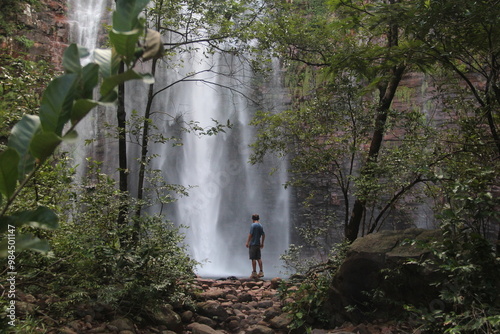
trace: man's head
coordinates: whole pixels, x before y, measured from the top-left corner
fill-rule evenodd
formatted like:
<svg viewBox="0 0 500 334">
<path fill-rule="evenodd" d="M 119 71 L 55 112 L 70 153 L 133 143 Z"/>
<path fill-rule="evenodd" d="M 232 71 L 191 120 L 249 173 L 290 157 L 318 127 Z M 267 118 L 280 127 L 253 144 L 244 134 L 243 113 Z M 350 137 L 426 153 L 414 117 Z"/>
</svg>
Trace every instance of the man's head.
<svg viewBox="0 0 500 334">
<path fill-rule="evenodd" d="M 252 216 L 252 220 L 255 221 L 259 221 L 260 218 L 258 214 L 253 214 Z"/>
</svg>

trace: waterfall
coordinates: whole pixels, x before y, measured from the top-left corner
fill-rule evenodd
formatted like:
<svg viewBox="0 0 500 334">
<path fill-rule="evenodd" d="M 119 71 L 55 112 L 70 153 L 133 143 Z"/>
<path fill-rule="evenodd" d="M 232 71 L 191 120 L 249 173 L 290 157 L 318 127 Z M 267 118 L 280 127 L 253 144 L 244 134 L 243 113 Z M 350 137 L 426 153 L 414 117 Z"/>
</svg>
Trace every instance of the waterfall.
<svg viewBox="0 0 500 334">
<path fill-rule="evenodd" d="M 98 37 L 102 28 L 102 19 L 108 5 L 111 5 L 108 0 L 88 0 L 84 1 L 78 0 L 68 0 L 68 21 L 70 29 L 70 41 L 91 50 L 95 49 L 97 46 Z"/>
<path fill-rule="evenodd" d="M 85 174 L 86 162 L 86 157 L 91 157 L 97 160 L 109 162 L 116 158 L 110 152 L 109 145 L 113 145 L 105 137 L 103 129 L 103 124 L 113 124 L 113 112 L 104 107 L 98 107 L 93 110 L 80 122 L 76 128 L 79 135 L 78 141 L 76 145 L 65 145 L 64 149 L 70 152 L 77 170 L 77 176 L 80 177 Z M 94 50 L 99 47 L 99 37 L 103 32 L 104 24 L 108 24 L 109 18 L 105 15 L 109 15 L 108 9 L 115 5 L 113 0 L 89 0 L 85 1 L 77 0 L 68 0 L 68 19 L 70 34 L 70 42 L 75 43 L 88 49 L 90 53 Z M 93 60 L 90 56 L 83 59 L 81 63 L 86 64 Z M 111 168 L 104 170 L 109 173 L 113 173 L 116 169 Z M 94 141 L 90 146 L 86 144 L 87 141 Z"/>
<path fill-rule="evenodd" d="M 180 69 L 160 63 L 155 76 L 155 87 L 157 91 L 192 73 L 204 72 L 194 77 L 197 81 L 181 82 L 157 95 L 153 104 L 153 123 L 164 137 L 176 136 L 182 138 L 182 146 L 173 147 L 171 143 L 150 144 L 149 153 L 158 156 L 152 160 L 150 168 L 162 171 L 163 176 L 168 183 L 190 187 L 188 196 L 182 197 L 165 209 L 167 218 L 179 226 L 185 226 L 186 242 L 193 258 L 201 263 L 196 272 L 202 276 L 218 277 L 251 275 L 251 265 L 245 245 L 250 227 L 252 214 L 258 213 L 267 236 L 262 253 L 266 277 L 280 275 L 280 256 L 289 246 L 290 194 L 283 186 L 287 179 L 283 161 L 269 160 L 268 164 L 253 166 L 248 163 L 250 152 L 248 145 L 252 142 L 255 130 L 249 124 L 257 106 L 244 97 L 252 95 L 251 83 L 254 78 L 249 69 L 234 56 L 216 54 L 209 57 L 203 54 L 201 45 L 197 53 L 192 52 L 178 60 L 186 65 Z M 82 19 L 86 25 L 92 19 L 97 19 L 93 24 L 100 25 L 97 12 L 102 13 L 105 0 L 88 1 L 70 0 L 70 18 L 75 24 Z M 131 110 L 144 111 L 147 99 L 147 87 L 141 83 L 131 82 L 126 84 L 127 113 L 130 118 Z M 234 126 L 223 133 L 211 136 L 182 131 L 190 121 L 198 122 L 200 127 L 214 127 L 213 119 L 225 124 L 228 120 Z M 128 150 L 131 187 L 135 187 L 138 169 L 139 148 L 130 144 Z M 98 136 L 102 122 L 99 111 L 84 122 L 89 127 L 79 131 L 93 137 Z M 95 48 L 97 29 L 80 27 L 74 31 L 92 33 L 93 41 L 79 35 L 73 39 L 81 43 L 88 40 L 90 49 Z M 108 164 L 114 155 L 107 145 L 102 155 Z M 149 209 L 148 214 L 159 213 L 160 207 Z M 227 76 L 219 76 L 206 70 L 210 68 Z M 271 167 L 280 167 L 276 173 L 269 175 Z"/>
</svg>

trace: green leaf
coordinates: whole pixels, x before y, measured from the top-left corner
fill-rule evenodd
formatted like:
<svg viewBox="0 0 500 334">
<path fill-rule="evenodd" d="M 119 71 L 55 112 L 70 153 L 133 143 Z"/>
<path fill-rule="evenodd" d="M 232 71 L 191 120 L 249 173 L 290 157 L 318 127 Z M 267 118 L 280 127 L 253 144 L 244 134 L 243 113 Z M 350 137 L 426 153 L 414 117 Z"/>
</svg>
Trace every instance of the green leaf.
<svg viewBox="0 0 500 334">
<path fill-rule="evenodd" d="M 116 9 L 113 15 L 113 29 L 117 31 L 124 32 L 130 31 L 138 28 L 139 22 L 138 16 L 147 5 L 150 0 L 116 0 Z"/>
<path fill-rule="evenodd" d="M 50 209 L 46 207 L 38 207 L 37 209 L 16 213 L 11 216 L 14 220 L 16 227 L 25 226 L 29 226 L 43 229 L 52 230 L 58 228 L 58 218 L 56 214 Z"/>
<path fill-rule="evenodd" d="M 78 137 L 78 135 L 77 131 L 73 130 L 72 130 L 68 132 L 67 132 L 63 138 L 62 138 L 64 142 L 71 143 L 75 143 Z"/>
<path fill-rule="evenodd" d="M 98 49 L 94 50 L 94 60 L 99 66 L 100 72 L 103 78 L 105 78 L 109 77 L 114 73 L 112 63 L 112 51 L 108 49 Z"/>
<path fill-rule="evenodd" d="M 95 63 L 89 63 L 84 67 L 82 71 L 81 86 L 82 91 L 80 95 L 84 98 L 89 99 L 93 98 L 93 92 L 95 87 L 97 87 L 99 78 L 99 66 Z"/>
<path fill-rule="evenodd" d="M 92 100 L 84 99 L 79 99 L 81 100 L 77 100 L 73 106 L 73 109 L 71 115 L 71 121 L 73 125 L 77 124 L 80 120 L 84 118 L 94 107 L 98 105 L 98 102 Z"/>
<path fill-rule="evenodd" d="M 15 223 L 13 218 L 9 216 L 0 216 L 0 234 L 2 234 L 8 231 L 9 225 L 14 225 Z"/>
<path fill-rule="evenodd" d="M 40 121 L 45 132 L 54 132 L 60 136 L 65 124 L 70 118 L 74 97 L 76 93 L 75 86 L 78 78 L 78 74 L 67 74 L 53 80 L 44 92 L 40 109 Z"/>
<path fill-rule="evenodd" d="M 34 250 L 39 252 L 46 253 L 50 248 L 48 242 L 40 239 L 30 234 L 22 234 L 16 236 L 16 252 L 19 252 L 28 249 Z M 7 247 L 9 240 L 5 239 L 0 242 L 0 257 L 4 258 L 8 256 Z"/>
<path fill-rule="evenodd" d="M 31 153 L 43 163 L 49 156 L 53 154 L 53 153 L 57 147 L 62 141 L 61 137 L 53 132 L 47 132 L 43 131 L 43 132 L 36 133 L 30 146 Z"/>
<path fill-rule="evenodd" d="M 24 179 L 25 175 L 30 173 L 33 169 L 35 165 L 35 160 L 30 151 L 30 145 L 36 133 L 40 132 L 41 128 L 41 123 L 38 116 L 30 115 L 25 115 L 13 128 L 9 139 L 8 146 L 14 149 L 18 152 L 19 156 L 18 176 L 19 180 Z"/>
<path fill-rule="evenodd" d="M 94 52 L 94 58 L 95 62 L 99 65 L 100 73 L 103 78 L 107 78 L 113 75 L 118 74 L 120 66 L 121 58 L 118 53 L 108 49 L 95 49 Z"/>
<path fill-rule="evenodd" d="M 106 95 L 101 97 L 100 101 L 98 102 L 101 104 L 114 104 L 116 101 L 118 97 L 118 93 L 117 90 L 112 90 Z"/>
<path fill-rule="evenodd" d="M 101 88 L 101 96 L 107 96 L 116 87 L 120 84 L 127 81 L 132 80 L 143 80 L 143 83 L 150 84 L 154 83 L 154 78 L 149 74 L 142 74 L 138 73 L 133 70 L 129 70 L 123 73 L 104 79 Z"/>
<path fill-rule="evenodd" d="M 80 61 L 80 52 L 78 47 L 76 44 L 72 44 L 64 51 L 62 63 L 64 69 L 65 69 L 66 73 L 81 73 L 82 69 Z"/>
<path fill-rule="evenodd" d="M 127 64 L 130 64 L 135 58 L 135 47 L 137 44 L 142 33 L 140 29 L 130 30 L 132 31 L 121 32 L 113 30 L 109 34 L 110 41 L 117 53 L 123 56 Z"/>
<path fill-rule="evenodd" d="M 0 154 L 0 193 L 7 198 L 10 198 L 15 191 L 17 183 L 18 177 L 19 154 L 14 148 L 8 148 Z"/>
</svg>

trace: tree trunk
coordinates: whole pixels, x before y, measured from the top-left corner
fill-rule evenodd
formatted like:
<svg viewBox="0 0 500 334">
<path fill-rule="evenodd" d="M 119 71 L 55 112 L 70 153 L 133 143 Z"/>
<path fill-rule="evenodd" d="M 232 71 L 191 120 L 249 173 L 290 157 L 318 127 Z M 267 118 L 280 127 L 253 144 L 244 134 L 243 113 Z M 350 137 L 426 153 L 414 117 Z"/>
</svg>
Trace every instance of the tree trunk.
<svg viewBox="0 0 500 334">
<path fill-rule="evenodd" d="M 398 87 L 406 68 L 403 64 L 399 66 L 394 66 L 391 70 L 391 74 L 388 80 L 383 86 L 379 88 L 380 92 L 380 99 L 377 111 L 374 128 L 365 167 L 362 171 L 362 175 L 369 176 L 374 175 L 370 165 L 377 163 L 377 158 L 383 142 L 388 113 Z M 366 199 L 358 197 L 355 200 L 349 222 L 345 225 L 345 236 L 347 240 L 351 242 L 355 240 L 358 236 L 360 225 L 366 210 Z M 389 24 L 387 36 L 387 48 L 389 49 L 398 45 L 398 27 L 396 23 Z M 389 0 L 389 3 L 395 3 L 396 0 Z"/>
<path fill-rule="evenodd" d="M 126 121 L 125 98 L 125 84 L 123 83 L 118 86 L 118 104 L 117 111 L 118 133 L 119 149 L 118 153 L 119 165 L 119 182 L 120 198 L 121 202 L 118 217 L 118 225 L 125 225 L 128 210 L 128 206 L 125 200 L 128 189 L 128 183 L 127 176 L 128 178 L 127 159 L 126 134 Z M 124 63 L 121 61 L 119 73 L 124 73 Z"/>
<path fill-rule="evenodd" d="M 149 140 L 149 119 L 151 115 L 151 110 L 154 97 L 154 84 L 150 84 L 149 87 L 147 104 L 144 117 L 143 127 L 143 131 L 141 145 L 141 151 L 139 171 L 137 189 L 137 198 L 139 202 L 143 199 L 144 193 L 144 187 L 145 171 L 147 163 L 147 159 Z M 153 59 L 151 72 L 153 76 L 155 75 L 157 59 Z M 136 215 L 138 218 L 141 214 L 142 207 L 139 203 L 136 210 Z M 140 227 L 137 222 L 135 225 L 135 230 L 138 231 Z"/>
<path fill-rule="evenodd" d="M 367 159 L 362 174 L 369 176 L 373 174 L 372 170 L 369 165 L 377 162 L 377 158 L 384 138 L 385 128 L 386 123 L 389 110 L 402 77 L 405 70 L 405 66 L 393 67 L 391 79 L 381 90 L 381 98 L 377 112 L 377 117 L 375 123 L 375 128 L 373 134 Z M 366 200 L 358 198 L 355 201 L 350 219 L 345 228 L 345 236 L 348 241 L 352 242 L 358 237 L 359 229 L 366 207 Z"/>
</svg>

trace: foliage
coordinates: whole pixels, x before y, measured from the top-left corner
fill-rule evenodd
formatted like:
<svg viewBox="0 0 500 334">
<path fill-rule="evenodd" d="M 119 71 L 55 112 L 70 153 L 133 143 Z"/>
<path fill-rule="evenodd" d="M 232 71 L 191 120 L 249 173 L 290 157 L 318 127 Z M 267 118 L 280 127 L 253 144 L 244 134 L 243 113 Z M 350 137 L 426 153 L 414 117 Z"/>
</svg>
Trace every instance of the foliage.
<svg viewBox="0 0 500 334">
<path fill-rule="evenodd" d="M 0 140 L 2 144 L 6 143 L 9 132 L 13 125 L 20 120 L 23 115 L 28 114 L 32 115 L 37 113 L 37 109 L 41 100 L 43 89 L 54 76 L 54 72 L 48 64 L 43 61 L 35 62 L 18 57 L 9 56 L 7 52 L 3 52 L 0 56 L 0 69 L 2 77 L 2 83 L 0 86 L 0 122 L 1 126 L 0 131 Z"/>
<path fill-rule="evenodd" d="M 500 102 L 498 51 L 500 26 L 498 1 L 356 1 L 333 0 L 329 1 L 266 1 L 270 12 L 255 35 L 261 47 L 282 58 L 291 99 L 290 109 L 280 113 L 260 112 L 252 123 L 259 128 L 252 162 L 259 162 L 269 152 L 291 158 L 292 185 L 306 188 L 301 194 L 311 208 L 304 216 L 306 229 L 322 228 L 323 219 L 308 219 L 311 211 L 334 221 L 333 226 L 349 225 L 355 212 L 362 222 L 360 234 L 377 231 L 387 220 L 392 220 L 393 228 L 399 228 L 418 219 L 411 211 L 422 201 L 431 206 L 435 213 L 445 213 L 453 222 L 453 232 L 458 240 L 442 260 L 435 263 L 460 291 L 470 289 L 470 295 L 459 294 L 464 301 L 443 300 L 455 312 L 443 311 L 439 320 L 430 323 L 450 332 L 487 330 L 487 326 L 496 326 L 498 309 L 490 299 L 499 287 L 483 290 L 497 273 L 495 258 L 487 241 L 500 238 L 498 220 L 499 197 L 498 192 L 499 159 L 498 114 Z M 423 84 L 415 89 L 415 81 L 399 81 L 406 78 L 423 80 Z M 428 216 L 429 224 L 438 222 L 438 218 Z M 449 225 L 443 224 L 443 232 L 449 232 Z M 288 259 L 297 259 L 292 251 Z M 473 288 L 475 278 L 480 286 Z M 446 262 L 453 267 L 443 267 Z"/>
<path fill-rule="evenodd" d="M 7 149 L 0 153 L 0 202 L 1 206 L 0 223 L 1 232 L 17 227 L 28 225 L 52 229 L 57 227 L 57 218 L 51 210 L 44 207 L 22 212 L 10 212 L 10 207 L 26 184 L 33 176 L 36 171 L 54 152 L 63 141 L 72 140 L 76 135 L 74 128 L 83 117 L 95 106 L 115 101 L 117 97 L 117 85 L 129 80 L 142 79 L 149 83 L 153 79 L 147 75 L 141 75 L 131 68 L 138 59 L 135 46 L 143 32 L 144 23 L 138 16 L 148 1 L 139 0 L 130 2 L 118 1 L 116 10 L 113 15 L 113 30 L 109 33 L 113 50 L 95 50 L 96 63 L 91 63 L 82 67 L 80 59 L 87 56 L 87 51 L 73 44 L 66 49 L 63 59 L 64 74 L 52 81 L 44 92 L 41 103 L 39 115 L 25 115 L 14 127 L 9 138 Z M 28 247 L 45 251 L 48 244 L 28 234 L 20 236 L 15 248 L 19 251 Z M 98 85 L 100 76 L 102 80 L 100 87 L 101 99 L 93 100 L 93 90 Z M 6 238 L 1 243 L 2 256 L 6 256 Z M 125 72 L 119 73 L 120 60 L 128 67 Z M 71 124 L 68 130 L 63 131 L 67 123 Z"/>
<path fill-rule="evenodd" d="M 39 171 L 39 180 L 44 182 L 44 189 L 51 189 L 38 197 L 38 202 L 60 212 L 60 227 L 42 236 L 50 242 L 51 250 L 47 256 L 27 251 L 19 254 L 17 260 L 19 268 L 17 287 L 24 292 L 39 296 L 50 297 L 53 301 L 43 311 L 54 317 L 76 317 L 75 311 L 88 305 L 104 305 L 119 314 L 133 313 L 136 321 L 147 321 L 158 306 L 168 303 L 178 306 L 191 303 L 190 289 L 195 263 L 187 254 L 183 241 L 182 227 L 175 227 L 160 216 L 142 217 L 139 225 L 141 229 L 138 239 L 131 244 L 120 244 L 120 236 L 131 234 L 132 227 L 119 225 L 116 219 L 122 200 L 114 180 L 101 172 L 101 163 L 89 162 L 89 173 L 81 184 L 74 183 L 67 167 L 68 160 L 64 159 L 58 164 L 52 163 L 52 170 L 46 168 Z M 25 319 L 19 319 L 18 328 L 26 323 Z M 33 193 L 31 188 L 26 194 Z"/>
<path fill-rule="evenodd" d="M 337 269 L 345 257 L 347 248 L 347 244 L 339 244 L 332 248 L 327 261 L 321 264 L 310 267 L 307 273 L 304 274 L 303 279 L 298 284 L 298 288 L 285 282 L 280 286 L 279 293 L 284 305 L 282 310 L 286 312 L 293 318 L 289 329 L 311 329 L 315 326 L 330 326 L 331 315 L 327 306 L 328 298 L 328 293 L 331 281 Z M 294 302 L 287 302 L 287 299 Z"/>
<path fill-rule="evenodd" d="M 447 212 L 443 212 L 444 224 L 442 228 L 444 232 L 443 242 L 436 242 L 427 246 L 432 250 L 434 257 L 420 264 L 429 270 L 433 270 L 443 279 L 434 283 L 440 292 L 440 300 L 435 300 L 425 309 L 407 306 L 408 311 L 413 312 L 411 319 L 421 326 L 425 333 L 496 333 L 500 328 L 500 306 L 498 302 L 498 288 L 500 284 L 500 261 L 495 256 L 490 243 L 476 232 L 466 228 Z"/>
</svg>

